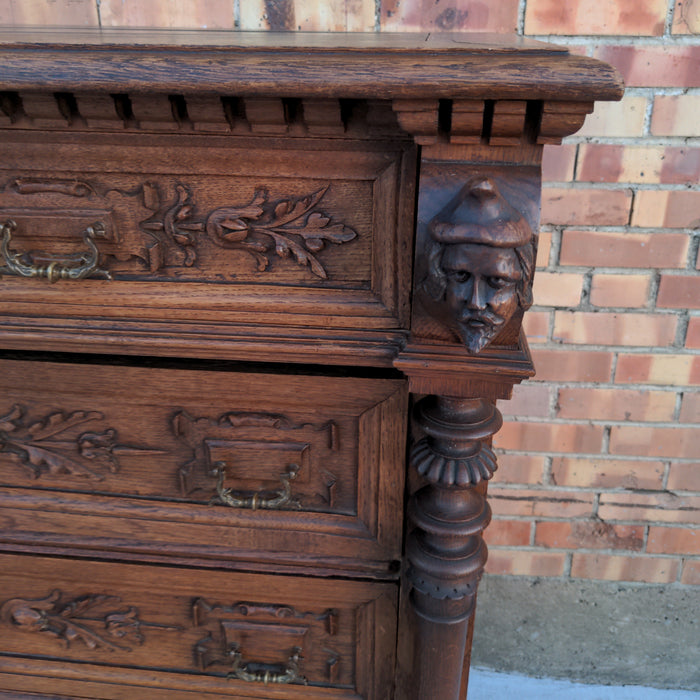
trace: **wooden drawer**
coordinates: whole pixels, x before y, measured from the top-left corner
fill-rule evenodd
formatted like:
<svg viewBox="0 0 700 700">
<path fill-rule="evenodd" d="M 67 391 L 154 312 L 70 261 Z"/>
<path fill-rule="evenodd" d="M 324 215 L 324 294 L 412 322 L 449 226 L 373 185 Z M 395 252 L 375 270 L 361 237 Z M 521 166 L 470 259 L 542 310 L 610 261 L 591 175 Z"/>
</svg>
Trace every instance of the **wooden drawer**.
<svg viewBox="0 0 700 700">
<path fill-rule="evenodd" d="M 181 556 L 232 567 L 272 566 L 287 569 L 307 565 L 394 577 L 401 549 L 406 397 L 405 382 L 398 380 L 133 367 L 101 365 L 81 365 L 6 360 L 0 363 L 0 540 L 6 544 L 98 550 L 106 557 L 137 553 L 154 557 Z"/>
<path fill-rule="evenodd" d="M 0 687 L 7 690 L 40 691 L 95 698 L 233 697 L 238 698 L 390 698 L 396 637 L 397 587 L 391 583 L 354 582 L 209 571 L 7 555 L 0 555 Z"/>
<path fill-rule="evenodd" d="M 88 279 L 59 279 L 52 285 L 45 279 L 12 276 L 6 260 L 0 287 L 3 315 L 16 323 L 30 315 L 46 337 L 33 347 L 51 348 L 50 340 L 72 331 L 129 338 L 140 330 L 163 340 L 161 354 L 168 344 L 159 323 L 168 322 L 175 331 L 192 333 L 208 322 L 242 342 L 257 327 L 286 327 L 363 332 L 407 328 L 410 285 L 414 151 L 408 144 L 318 140 L 274 141 L 253 138 L 144 134 L 49 134 L 0 129 L 0 225 L 14 222 L 7 253 L 17 270 L 53 266 L 55 276 L 62 267 L 90 269 Z M 50 320 L 61 319 L 61 333 Z"/>
</svg>

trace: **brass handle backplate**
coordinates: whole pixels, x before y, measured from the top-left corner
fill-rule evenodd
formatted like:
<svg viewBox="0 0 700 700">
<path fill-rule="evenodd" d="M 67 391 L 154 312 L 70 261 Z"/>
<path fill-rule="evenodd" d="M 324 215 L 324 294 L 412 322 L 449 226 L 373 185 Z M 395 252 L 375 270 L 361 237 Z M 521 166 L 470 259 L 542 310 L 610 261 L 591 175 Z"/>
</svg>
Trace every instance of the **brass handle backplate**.
<svg viewBox="0 0 700 700">
<path fill-rule="evenodd" d="M 227 674 L 227 678 L 267 684 L 288 684 L 293 683 L 306 684 L 307 680 L 299 673 L 299 664 L 301 656 L 301 650 L 298 646 L 294 648 L 285 666 L 259 663 L 255 662 L 245 662 L 237 644 L 232 644 L 229 651 L 232 663 L 232 670 Z"/>
<path fill-rule="evenodd" d="M 10 244 L 12 233 L 18 225 L 12 220 L 8 220 L 1 226 L 2 238 L 1 249 L 5 264 L 5 268 L 0 269 L 1 273 L 31 278 L 47 278 L 51 284 L 60 279 L 78 280 L 93 276 L 111 279 L 110 273 L 98 267 L 99 251 L 93 240 L 94 235 L 104 233 L 104 225 L 98 222 L 86 228 L 83 234 L 83 239 L 88 248 L 88 252 L 82 254 L 77 264 L 64 264 L 57 260 L 44 265 L 28 264 L 22 261 L 22 256 L 10 250 Z"/>
<path fill-rule="evenodd" d="M 280 475 L 281 489 L 275 492 L 246 492 L 234 491 L 228 488 L 224 488 L 225 464 L 221 462 L 216 462 L 212 474 L 217 477 L 216 491 L 217 495 L 212 502 L 227 505 L 234 508 L 255 510 L 260 509 L 272 510 L 277 509 L 297 509 L 301 507 L 298 499 L 292 497 L 290 482 L 295 479 L 300 468 L 299 464 L 290 464 L 285 472 Z"/>
</svg>

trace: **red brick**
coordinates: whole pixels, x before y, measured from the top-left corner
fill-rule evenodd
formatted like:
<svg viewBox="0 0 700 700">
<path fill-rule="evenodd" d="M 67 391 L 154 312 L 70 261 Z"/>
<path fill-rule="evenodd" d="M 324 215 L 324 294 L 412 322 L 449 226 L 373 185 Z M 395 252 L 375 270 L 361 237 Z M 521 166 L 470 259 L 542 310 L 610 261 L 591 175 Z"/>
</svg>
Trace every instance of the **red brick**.
<svg viewBox="0 0 700 700">
<path fill-rule="evenodd" d="M 539 348 L 533 348 L 532 353 L 536 370 L 535 379 L 539 381 L 594 382 L 608 382 L 611 377 L 611 372 L 613 356 L 612 352 L 580 350 L 576 348 L 570 348 L 559 350 L 554 350 Z"/>
<path fill-rule="evenodd" d="M 700 5 L 692 0 L 678 0 L 675 4 L 673 16 L 672 29 L 672 34 L 700 34 Z"/>
<path fill-rule="evenodd" d="M 676 386 L 700 384 L 700 356 L 689 354 L 685 355 L 677 354 L 660 354 L 656 355 L 639 353 L 641 354 L 620 354 L 618 360 L 615 376 L 615 383 L 635 383 Z"/>
<path fill-rule="evenodd" d="M 631 190 L 624 189 L 594 189 L 554 188 L 544 187 L 542 194 L 542 203 L 541 220 L 543 224 L 564 225 L 627 225 L 629 221 L 632 198 Z"/>
<path fill-rule="evenodd" d="M 700 149 L 689 147 L 671 147 L 655 146 L 649 147 L 600 144 L 580 145 L 576 177 L 580 181 L 603 182 L 680 184 L 695 184 L 700 178 Z"/>
<path fill-rule="evenodd" d="M 660 175 L 660 182 L 670 184 L 679 184 L 696 185 L 700 177 L 700 148 L 684 147 L 667 147 L 663 149 L 664 153 L 663 162 Z"/>
<path fill-rule="evenodd" d="M 700 530 L 688 528 L 668 527 L 650 526 L 646 550 L 651 553 L 658 554 L 681 554 L 700 555 Z"/>
<path fill-rule="evenodd" d="M 344 31 L 356 31 L 371 32 L 375 31 L 375 22 L 376 6 L 373 0 L 325 0 L 321 3 L 295 0 L 294 4 L 296 25 L 295 29 L 303 31 L 327 31 L 331 32 Z M 239 1 L 242 13 L 243 6 L 248 4 L 250 0 Z M 271 5 L 268 1 L 263 5 L 266 9 Z"/>
<path fill-rule="evenodd" d="M 555 146 L 549 145 L 545 146 L 543 150 L 542 169 L 542 177 L 544 182 L 567 182 L 573 180 L 577 148 L 576 144 L 564 144 Z"/>
<path fill-rule="evenodd" d="M 597 453 L 601 446 L 603 430 L 601 426 L 593 425 L 549 423 L 539 423 L 520 421 L 506 423 L 500 431 L 495 435 L 494 444 L 500 448 L 527 452 L 531 451 L 540 452 Z"/>
<path fill-rule="evenodd" d="M 583 127 L 577 133 L 577 137 L 642 137 L 644 133 L 644 126 L 647 101 L 647 97 L 642 97 L 625 95 L 620 102 L 596 102 L 594 112 L 587 116 Z"/>
<path fill-rule="evenodd" d="M 632 217 L 632 226 L 651 228 L 693 228 L 700 227 L 700 191 L 678 190 L 642 190 L 637 192 L 634 203 L 634 209 Z"/>
<path fill-rule="evenodd" d="M 670 583 L 677 580 L 681 562 L 675 559 L 643 556 L 631 556 L 581 553 L 574 553 L 572 561 L 571 576 L 575 578 L 595 579 L 652 583 Z"/>
<path fill-rule="evenodd" d="M 213 3 L 208 0 L 190 0 L 186 2 L 142 2 L 138 0 L 100 0 L 100 25 L 107 27 L 115 27 L 119 26 L 164 28 L 169 27 L 223 29 L 232 29 L 234 24 L 233 0 L 226 0 Z M 64 6 L 72 3 L 57 3 Z"/>
<path fill-rule="evenodd" d="M 643 545 L 644 527 L 640 525 L 635 526 L 621 525 L 612 525 L 599 520 L 590 519 L 583 521 L 564 522 L 558 521 L 536 522 L 535 544 L 549 548 L 586 549 L 608 549 L 634 551 L 641 551 Z"/>
<path fill-rule="evenodd" d="M 495 478 L 499 484 L 508 483 L 515 483 L 532 485 L 541 484 L 544 465 L 544 457 L 540 455 L 518 455 L 510 453 L 504 453 L 498 455 L 498 471 Z"/>
<path fill-rule="evenodd" d="M 518 20 L 518 0 L 503 0 L 497 3 L 486 3 L 476 0 L 454 0 L 447 5 L 438 4 L 433 0 L 383 0 L 381 4 L 381 31 L 472 31 L 504 33 L 514 34 L 517 30 Z"/>
<path fill-rule="evenodd" d="M 593 35 L 648 35 L 659 36 L 663 34 L 666 15 L 666 3 L 662 0 L 649 0 L 641 4 L 636 0 L 562 0 L 528 0 L 525 21 L 525 34 Z"/>
<path fill-rule="evenodd" d="M 503 415 L 522 417 L 548 417 L 550 410 L 550 402 L 551 396 L 550 389 L 547 385 L 532 383 L 527 383 L 514 386 L 512 399 L 508 401 L 499 401 L 498 406 Z"/>
<path fill-rule="evenodd" d="M 667 485 L 668 490 L 689 491 L 700 492 L 700 462 L 693 463 L 679 462 L 670 464 Z"/>
<path fill-rule="evenodd" d="M 577 273 L 547 272 L 539 272 L 535 275 L 533 287 L 533 294 L 535 302 L 538 306 L 567 307 L 574 307 L 579 305 L 583 286 L 583 274 Z"/>
<path fill-rule="evenodd" d="M 638 275 L 632 274 L 595 274 L 592 279 L 590 295 L 590 301 L 594 306 L 605 307 L 622 307 L 639 308 L 647 305 L 648 301 L 651 278 L 649 274 Z"/>
<path fill-rule="evenodd" d="M 683 563 L 683 570 L 681 576 L 681 583 L 688 585 L 700 585 L 700 561 L 694 560 L 685 560 Z"/>
<path fill-rule="evenodd" d="M 700 45 L 636 46 L 632 45 L 624 46 L 604 45 L 595 49 L 594 56 L 613 65 L 621 72 L 627 87 L 649 86 L 664 87 L 700 87 Z"/>
<path fill-rule="evenodd" d="M 606 521 L 632 521 L 642 523 L 686 523 L 695 524 L 700 522 L 700 496 L 694 495 L 681 495 L 669 492 L 656 492 L 651 494 L 637 493 L 601 493 L 598 511 L 599 517 Z"/>
<path fill-rule="evenodd" d="M 665 428 L 645 426 L 612 426 L 610 440 L 610 450 L 611 454 L 638 456 L 682 458 L 691 459 L 697 457 L 700 452 L 700 431 L 694 428 L 683 428 L 677 427 Z"/>
<path fill-rule="evenodd" d="M 551 473 L 552 482 L 559 486 L 603 489 L 616 488 L 639 489 L 658 489 L 662 488 L 665 467 L 663 462 L 657 461 L 618 460 L 601 457 L 587 459 L 582 458 L 555 457 L 552 462 Z"/>
<path fill-rule="evenodd" d="M 529 576 L 544 576 L 551 577 L 563 575 L 567 555 L 562 552 L 545 552 L 525 551 L 521 549 L 496 549 L 492 548 L 489 552 L 489 558 L 486 565 L 486 572 L 490 574 Z"/>
<path fill-rule="evenodd" d="M 700 110 L 700 95 L 657 95 L 654 100 L 651 125 L 651 134 L 661 136 L 672 136 L 695 137 L 700 136 L 700 121 L 698 117 Z"/>
<path fill-rule="evenodd" d="M 700 349 L 700 317 L 691 317 L 689 320 L 686 337 L 686 341 L 685 346 L 690 349 Z"/>
<path fill-rule="evenodd" d="M 522 520 L 494 519 L 485 531 L 484 536 L 488 546 L 527 546 L 530 542 L 530 533 L 532 525 L 530 521 Z"/>
<path fill-rule="evenodd" d="M 662 274 L 657 297 L 657 306 L 669 308 L 694 309 L 700 309 L 700 275 L 676 275 Z"/>
<path fill-rule="evenodd" d="M 373 0 L 326 0 L 322 3 L 285 0 L 275 0 L 271 2 L 263 2 L 263 0 L 246 0 L 240 3 L 240 28 L 247 30 L 260 29 L 318 31 L 373 31 L 375 22 L 375 5 Z"/>
<path fill-rule="evenodd" d="M 680 414 L 680 422 L 685 423 L 700 423 L 700 392 L 685 392 L 683 396 Z"/>
<path fill-rule="evenodd" d="M 542 231 L 539 236 L 536 265 L 539 268 L 547 267 L 549 263 L 552 239 L 552 231 Z"/>
<path fill-rule="evenodd" d="M 501 488 L 496 484 L 491 484 L 489 491 L 489 499 L 494 515 L 498 517 L 507 516 L 554 517 L 561 518 L 592 517 L 594 503 L 594 494 L 576 491 L 564 491 L 558 490 Z"/>
<path fill-rule="evenodd" d="M 523 329 L 530 343 L 542 343 L 547 341 L 549 337 L 550 316 L 551 312 L 547 311 L 530 311 L 524 315 L 523 324 Z"/>
<path fill-rule="evenodd" d="M 675 392 L 665 392 L 661 391 L 588 388 L 561 388 L 559 392 L 557 417 L 572 419 L 661 422 L 672 421 L 675 408 L 676 398 Z"/>
<path fill-rule="evenodd" d="M 618 313 L 555 311 L 554 329 L 552 338 L 556 342 L 576 344 L 635 346 L 651 346 L 655 347 L 672 345 L 675 339 L 676 317 L 668 314 Z"/>
<path fill-rule="evenodd" d="M 623 233 L 599 231 L 583 231 L 568 229 L 563 232 L 560 259 L 562 265 L 592 266 L 598 267 L 653 268 L 684 268 L 687 261 L 689 238 L 686 234 L 676 233 Z"/>
<path fill-rule="evenodd" d="M 0 24 L 9 25 L 74 26 L 98 26 L 97 6 L 94 0 L 73 0 L 69 2 L 48 2 L 44 0 L 16 0 L 12 2 L 0 2 Z"/>
</svg>

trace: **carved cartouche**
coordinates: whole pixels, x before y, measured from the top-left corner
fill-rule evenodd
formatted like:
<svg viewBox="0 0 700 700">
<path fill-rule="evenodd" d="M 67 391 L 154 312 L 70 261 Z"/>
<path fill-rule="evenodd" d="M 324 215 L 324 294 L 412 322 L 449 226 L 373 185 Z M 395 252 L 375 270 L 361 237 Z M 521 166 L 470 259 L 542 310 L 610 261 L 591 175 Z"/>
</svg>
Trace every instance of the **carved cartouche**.
<svg viewBox="0 0 700 700">
<path fill-rule="evenodd" d="M 486 178 L 474 178 L 465 184 L 455 197 L 428 223 L 427 274 L 417 287 L 421 303 L 431 316 L 449 329 L 471 354 L 478 353 L 496 338 L 518 309 L 526 310 L 532 303 L 531 287 L 535 252 L 533 232 L 526 220 L 501 195 L 493 182 Z"/>
</svg>

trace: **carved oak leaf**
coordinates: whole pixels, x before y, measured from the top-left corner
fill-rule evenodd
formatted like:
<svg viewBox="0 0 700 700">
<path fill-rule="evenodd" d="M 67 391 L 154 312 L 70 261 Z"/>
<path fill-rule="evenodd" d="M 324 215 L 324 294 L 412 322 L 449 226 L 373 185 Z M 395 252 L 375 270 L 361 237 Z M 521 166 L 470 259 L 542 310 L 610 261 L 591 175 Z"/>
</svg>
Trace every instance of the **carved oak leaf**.
<svg viewBox="0 0 700 700">
<path fill-rule="evenodd" d="M 270 226 L 282 226 L 298 219 L 311 210 L 321 199 L 329 188 L 329 184 L 327 186 L 305 197 L 295 200 L 290 199 L 282 201 L 275 206 L 274 213 L 276 219 L 271 222 Z"/>
<path fill-rule="evenodd" d="M 70 473 L 80 475 L 89 475 L 99 479 L 99 475 L 88 469 L 81 464 L 66 455 L 51 451 L 40 447 L 25 443 L 22 447 L 26 453 L 28 462 L 35 467 L 34 474 L 36 479 L 39 475 L 42 467 L 47 467 L 50 474 Z"/>
<path fill-rule="evenodd" d="M 76 411 L 67 415 L 61 412 L 49 414 L 43 421 L 38 421 L 30 425 L 26 430 L 32 438 L 37 441 L 46 439 L 64 431 L 76 425 L 94 420 L 99 420 L 104 417 L 102 413 L 94 411 L 90 412 L 80 411 Z"/>
<path fill-rule="evenodd" d="M 21 417 L 22 413 L 21 407 L 18 405 L 14 405 L 10 412 L 4 416 L 0 417 L 0 431 L 11 432 L 17 428 L 16 421 Z"/>
<path fill-rule="evenodd" d="M 83 617 L 85 613 L 105 603 L 120 603 L 120 598 L 103 594 L 82 596 L 61 605 L 62 592 L 55 588 L 49 595 L 41 599 L 12 599 L 5 602 L 0 609 L 0 621 L 28 632 L 46 633 L 64 640 L 68 645 L 75 641 L 81 641 L 90 649 L 101 647 L 111 650 L 129 650 L 129 648 L 115 644 L 91 628 L 102 621 L 99 617 L 95 619 Z"/>
<path fill-rule="evenodd" d="M 29 468 L 36 479 L 41 473 L 42 467 L 52 474 L 68 473 L 98 478 L 102 478 L 86 466 L 70 456 L 65 443 L 53 442 L 49 439 L 74 427 L 90 421 L 102 419 L 103 415 L 98 412 L 77 411 L 67 414 L 60 412 L 51 413 L 42 420 L 32 423 L 25 428 L 22 424 L 23 409 L 16 404 L 11 411 L 0 419 L 0 450 L 11 453 L 25 466 Z"/>
<path fill-rule="evenodd" d="M 0 417 L 0 453 L 7 454 L 29 470 L 34 479 L 45 473 L 54 475 L 67 474 L 101 480 L 105 477 L 91 468 L 92 464 L 99 469 L 107 468 L 111 473 L 117 473 L 120 468 L 118 454 L 154 451 L 147 448 L 119 444 L 116 429 L 108 428 L 100 432 L 73 430 L 85 423 L 102 420 L 104 415 L 97 411 L 54 412 L 29 424 L 24 417 L 24 408 L 16 404 L 9 413 Z"/>
<path fill-rule="evenodd" d="M 267 189 L 259 188 L 249 204 L 239 207 L 226 207 L 212 211 L 206 221 L 206 231 L 217 245 L 245 250 L 256 259 L 258 271 L 264 271 L 268 268 L 270 244 L 260 240 L 260 235 L 272 239 L 275 254 L 282 259 L 293 257 L 298 264 L 309 267 L 313 274 L 327 280 L 327 272 L 313 254 L 323 249 L 327 241 L 336 244 L 348 242 L 357 236 L 356 232 L 341 223 L 329 225 L 331 218 L 322 213 L 313 210 L 328 190 L 328 185 L 306 197 L 284 199 L 271 207 L 264 207 L 269 195 Z"/>
</svg>

